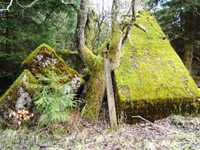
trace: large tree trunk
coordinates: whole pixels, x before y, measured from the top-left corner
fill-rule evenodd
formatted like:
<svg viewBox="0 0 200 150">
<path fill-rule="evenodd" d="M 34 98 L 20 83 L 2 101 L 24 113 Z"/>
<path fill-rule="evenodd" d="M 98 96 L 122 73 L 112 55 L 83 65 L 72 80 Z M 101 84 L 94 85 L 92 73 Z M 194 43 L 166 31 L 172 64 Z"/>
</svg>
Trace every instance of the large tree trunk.
<svg viewBox="0 0 200 150">
<path fill-rule="evenodd" d="M 87 35 L 86 42 L 84 37 L 85 33 L 85 29 L 88 10 L 87 5 L 88 0 L 81 0 L 80 7 L 78 11 L 78 17 L 76 35 L 76 40 L 77 48 L 84 61 L 88 66 L 91 72 L 91 75 L 89 80 L 87 84 L 87 92 L 85 98 L 86 102 L 86 106 L 84 110 L 84 116 L 89 118 L 92 120 L 98 120 L 100 110 L 103 98 L 105 91 L 105 74 L 103 57 L 101 55 L 95 56 L 92 50 L 92 42 L 94 38 L 94 28 L 91 26 L 94 26 L 94 22 L 96 18 L 95 14 L 91 14 L 92 16 L 88 22 L 88 28 L 89 30 Z M 123 31 L 125 28 L 122 23 L 117 21 L 118 15 L 118 0 L 113 0 L 112 15 L 112 33 L 108 35 L 108 36 L 104 43 L 98 52 L 100 54 L 104 51 L 108 51 L 110 57 L 109 57 L 111 64 L 111 70 L 115 69 L 119 66 L 120 62 L 120 58 L 121 58 L 123 54 L 122 49 Z M 136 4 L 135 3 L 135 0 L 131 0 L 133 1 L 132 5 Z"/>
<path fill-rule="evenodd" d="M 101 106 L 105 91 L 105 77 L 104 64 L 103 59 L 104 58 L 100 57 L 99 58 L 96 62 L 93 68 L 91 68 L 91 75 L 89 80 L 87 84 L 87 92 L 85 98 L 86 102 L 86 106 L 84 112 L 84 116 L 89 118 L 93 120 L 98 120 L 100 110 Z"/>
<path fill-rule="evenodd" d="M 89 118 L 92 120 L 98 120 L 99 113 L 102 101 L 105 91 L 105 75 L 103 59 L 101 56 L 97 56 L 93 54 L 92 50 L 87 47 L 86 48 L 84 35 L 85 33 L 85 28 L 87 16 L 88 9 L 87 6 L 87 0 L 81 0 L 80 11 L 79 9 L 78 15 L 76 39 L 77 43 L 77 48 L 83 59 L 86 64 L 87 64 L 91 71 L 91 75 L 89 80 L 87 84 L 87 92 L 85 97 L 86 105 L 85 109 L 84 110 L 84 116 Z M 92 39 L 92 37 L 89 38 Z"/>
<path fill-rule="evenodd" d="M 184 57 L 183 61 L 185 66 L 188 70 L 191 75 L 192 71 L 192 64 L 194 48 L 195 40 L 196 29 L 195 14 L 194 16 L 193 12 L 189 12 L 185 14 L 184 15 L 185 22 L 184 27 L 185 31 L 184 36 L 184 44 L 185 50 Z"/>
</svg>

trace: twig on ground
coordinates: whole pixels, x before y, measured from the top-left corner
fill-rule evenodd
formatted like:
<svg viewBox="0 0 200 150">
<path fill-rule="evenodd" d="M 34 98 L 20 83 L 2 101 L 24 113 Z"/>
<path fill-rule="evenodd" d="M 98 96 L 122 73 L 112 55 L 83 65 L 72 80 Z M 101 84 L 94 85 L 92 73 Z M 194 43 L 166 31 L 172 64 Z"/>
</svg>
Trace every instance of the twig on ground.
<svg viewBox="0 0 200 150">
<path fill-rule="evenodd" d="M 11 127 L 13 126 L 5 121 L 0 117 L 0 121 L 4 122 L 5 124 Z"/>
<path fill-rule="evenodd" d="M 171 130 L 162 126 L 160 126 L 151 122 L 148 120 L 140 116 L 131 116 L 134 118 L 139 118 L 146 122 L 147 122 L 152 125 L 152 126 L 157 127 L 161 129 L 163 129 L 173 133 L 180 134 L 178 132 L 174 131 Z"/>
</svg>

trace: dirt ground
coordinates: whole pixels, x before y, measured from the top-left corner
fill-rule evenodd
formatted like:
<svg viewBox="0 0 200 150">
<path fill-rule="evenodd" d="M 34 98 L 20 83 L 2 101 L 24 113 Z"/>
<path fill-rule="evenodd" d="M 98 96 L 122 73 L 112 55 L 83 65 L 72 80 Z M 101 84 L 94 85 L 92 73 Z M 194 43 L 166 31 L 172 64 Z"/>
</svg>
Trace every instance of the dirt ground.
<svg viewBox="0 0 200 150">
<path fill-rule="evenodd" d="M 180 116 L 174 115 L 167 118 L 152 123 L 147 120 L 138 116 L 136 116 L 145 122 L 131 125 L 120 123 L 118 131 L 112 131 L 109 126 L 106 122 L 101 122 L 95 125 L 90 122 L 86 120 L 75 120 L 65 125 L 57 125 L 50 129 L 49 128 L 35 129 L 29 129 L 25 127 L 18 129 L 12 129 L 10 128 L 0 131 L 0 150 L 16 149 L 33 150 L 41 149 L 48 150 L 103 150 L 130 150 L 134 149 L 143 150 L 176 150 L 183 149 L 187 150 L 189 149 L 196 150 L 200 150 L 200 116 L 194 117 L 190 117 Z"/>
</svg>

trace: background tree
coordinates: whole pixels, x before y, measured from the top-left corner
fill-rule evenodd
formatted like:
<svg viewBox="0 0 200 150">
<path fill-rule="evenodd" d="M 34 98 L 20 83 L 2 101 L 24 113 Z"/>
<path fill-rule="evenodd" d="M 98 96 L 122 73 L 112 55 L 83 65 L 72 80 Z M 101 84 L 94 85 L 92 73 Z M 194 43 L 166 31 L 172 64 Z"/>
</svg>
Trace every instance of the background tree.
<svg viewBox="0 0 200 150">
<path fill-rule="evenodd" d="M 192 76 L 192 62 L 194 62 L 193 75 L 197 75 L 199 72 L 199 68 L 197 64 L 199 64 L 199 58 L 198 53 L 200 49 L 199 48 L 199 37 L 200 31 L 198 25 L 200 17 L 200 1 L 198 0 L 152 0 L 147 3 L 151 7 L 149 8 L 154 10 L 154 14 L 157 19 L 163 30 L 167 35 L 170 40 L 172 45 L 181 57 L 186 67 Z"/>
<path fill-rule="evenodd" d="M 1 84 L 0 93 L 1 95 L 9 85 L 14 81 L 16 77 L 20 72 L 20 65 L 23 60 L 40 44 L 45 43 L 50 45 L 57 49 L 71 49 L 74 45 L 73 46 L 74 41 L 73 39 L 75 31 L 76 23 L 76 14 L 73 8 L 69 6 L 62 3 L 62 1 L 52 0 L 43 1 L 39 0 L 34 1 L 30 0 L 25 1 L 23 0 L 15 0 L 7 1 L 9 0 L 4 0 L 0 2 L 0 46 L 0 80 Z M 9 9 L 7 9 L 9 5 Z"/>
</svg>

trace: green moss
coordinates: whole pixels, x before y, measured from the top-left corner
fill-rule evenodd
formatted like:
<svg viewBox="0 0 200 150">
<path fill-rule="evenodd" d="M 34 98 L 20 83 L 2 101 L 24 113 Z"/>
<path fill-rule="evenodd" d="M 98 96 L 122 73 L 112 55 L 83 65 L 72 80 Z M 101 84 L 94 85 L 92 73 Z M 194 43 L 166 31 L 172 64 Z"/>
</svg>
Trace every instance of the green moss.
<svg viewBox="0 0 200 150">
<path fill-rule="evenodd" d="M 188 72 L 184 66 L 181 60 L 173 49 L 170 44 L 156 20 L 156 19 L 151 16 L 152 13 L 141 11 L 137 18 L 137 22 L 146 28 L 148 32 L 143 32 L 143 31 L 135 27 L 131 30 L 130 37 L 131 41 L 125 46 L 125 55 L 122 60 L 119 68 L 115 70 L 115 74 L 117 87 L 121 105 L 121 110 L 128 111 L 129 117 L 132 115 L 142 115 L 147 118 L 153 120 L 157 118 L 161 118 L 171 113 L 172 111 L 177 113 L 182 112 L 192 111 L 196 112 L 196 106 L 194 100 L 200 97 L 200 93 L 192 78 L 190 77 Z M 125 106 L 129 106 L 129 109 L 126 109 Z M 146 112 L 148 109 L 148 113 Z"/>
<path fill-rule="evenodd" d="M 121 50 L 121 47 L 123 34 L 120 23 L 116 22 L 115 21 L 114 26 L 112 30 L 112 39 L 110 43 L 109 55 L 110 63 L 111 70 L 113 70 L 117 68 L 120 64 L 120 60 L 124 53 L 123 54 L 123 50 Z"/>
<path fill-rule="evenodd" d="M 78 52 L 74 52 L 67 50 L 64 49 L 60 50 L 56 50 L 56 52 L 58 55 L 59 56 L 64 60 L 68 59 L 68 57 L 70 57 L 74 55 L 79 56 Z"/>
<path fill-rule="evenodd" d="M 77 72 L 71 68 L 66 66 L 65 61 L 57 55 L 54 49 L 49 46 L 45 44 L 41 44 L 36 50 L 31 53 L 27 59 L 23 62 L 21 66 L 24 68 L 28 68 L 33 74 L 33 75 L 37 76 L 39 74 L 43 75 L 48 77 L 49 73 L 48 72 L 50 71 L 49 68 L 52 64 L 55 64 L 54 71 L 58 74 L 56 75 L 61 75 L 65 74 L 68 75 L 69 79 L 62 82 L 67 82 L 71 79 L 75 77 L 79 77 L 81 78 L 81 82 L 85 82 L 84 81 L 81 75 Z"/>
<path fill-rule="evenodd" d="M 3 117 L 8 117 L 9 110 L 12 110 L 17 111 L 16 108 L 17 108 L 16 104 L 20 99 L 21 94 L 24 93 L 28 93 L 27 97 L 31 96 L 30 97 L 32 100 L 38 93 L 38 91 L 30 87 L 30 84 L 37 84 L 38 82 L 36 78 L 32 75 L 30 71 L 26 70 L 25 69 L 22 73 L 11 86 L 0 99 L 0 113 L 2 116 Z M 19 92 L 22 91 L 24 92 Z"/>
<path fill-rule="evenodd" d="M 85 98 L 86 102 L 86 106 L 84 110 L 84 117 L 87 117 L 91 119 L 92 120 L 98 120 L 100 110 L 103 98 L 105 91 L 105 76 L 104 65 L 103 58 L 99 56 L 95 64 L 92 68 L 91 71 L 91 75 L 89 80 L 87 84 L 87 93 Z"/>
</svg>

